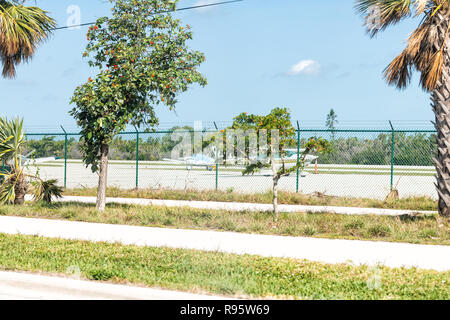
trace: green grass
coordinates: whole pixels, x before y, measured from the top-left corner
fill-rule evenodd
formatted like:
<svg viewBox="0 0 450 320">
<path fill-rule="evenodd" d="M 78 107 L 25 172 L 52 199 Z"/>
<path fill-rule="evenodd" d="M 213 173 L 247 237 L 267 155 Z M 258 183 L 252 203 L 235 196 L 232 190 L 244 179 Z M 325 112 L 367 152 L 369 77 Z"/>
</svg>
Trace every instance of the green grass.
<svg viewBox="0 0 450 320">
<path fill-rule="evenodd" d="M 115 244 L 43 238 L 34 236 L 0 234 L 0 269 L 7 270 L 39 272 L 54 274 L 71 274 L 74 267 L 79 268 L 82 278 L 120 283 L 135 284 L 200 293 L 209 293 L 233 296 L 308 299 L 439 299 L 448 300 L 450 296 L 449 280 L 450 272 L 441 272 L 415 269 L 356 266 L 344 264 L 332 265 L 289 259 L 271 258 L 177 249 L 126 246 Z"/>
<path fill-rule="evenodd" d="M 379 208 L 393 209 L 424 210 L 437 211 L 437 201 L 427 197 L 420 197 L 402 198 L 398 200 L 393 200 L 385 201 L 372 199 L 356 198 L 337 197 L 322 195 L 316 196 L 290 192 L 279 192 L 279 204 L 286 204 L 332 206 Z M 203 191 L 189 190 L 147 189 L 129 190 L 112 187 L 107 189 L 107 196 L 112 197 L 134 198 L 157 199 L 187 200 L 206 201 L 238 202 L 261 203 L 272 203 L 272 192 L 248 194 L 229 191 Z M 82 196 L 96 196 L 97 192 L 96 188 L 82 188 L 78 189 L 69 189 L 65 190 L 64 195 Z"/>
<path fill-rule="evenodd" d="M 272 213 L 254 212 L 233 212 L 217 210 L 208 210 L 188 208 L 176 208 L 114 204 L 107 205 L 106 211 L 102 212 L 97 211 L 94 204 L 68 203 L 55 203 L 50 205 L 43 203 L 30 203 L 20 206 L 0 206 L 0 215 L 69 220 L 78 221 L 141 226 L 204 230 L 229 231 L 243 233 L 248 233 L 340 239 L 354 239 L 431 244 L 450 245 L 450 223 L 436 215 L 412 217 L 408 216 L 400 217 L 378 216 L 373 215 L 365 216 L 355 216 L 324 213 L 281 213 L 278 221 L 275 225 Z"/>
</svg>

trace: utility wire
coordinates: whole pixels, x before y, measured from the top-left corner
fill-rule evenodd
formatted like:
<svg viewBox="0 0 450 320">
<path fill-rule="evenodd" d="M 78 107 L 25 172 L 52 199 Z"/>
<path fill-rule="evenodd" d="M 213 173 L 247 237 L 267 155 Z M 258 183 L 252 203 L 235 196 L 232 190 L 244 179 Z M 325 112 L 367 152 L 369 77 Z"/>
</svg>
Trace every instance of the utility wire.
<svg viewBox="0 0 450 320">
<path fill-rule="evenodd" d="M 234 0 L 230 1 L 227 1 L 208 4 L 193 6 L 189 7 L 185 7 L 173 10 L 157 12 L 152 13 L 151 15 L 167 13 L 173 12 L 182 11 L 200 8 L 215 6 L 245 1 L 243 0 Z M 49 30 L 55 31 L 54 30 L 70 29 L 68 28 L 70 28 L 86 26 L 91 25 L 93 25 L 97 22 L 92 22 L 88 23 L 85 23 L 77 25 L 66 26 L 62 27 L 57 27 Z"/>
</svg>

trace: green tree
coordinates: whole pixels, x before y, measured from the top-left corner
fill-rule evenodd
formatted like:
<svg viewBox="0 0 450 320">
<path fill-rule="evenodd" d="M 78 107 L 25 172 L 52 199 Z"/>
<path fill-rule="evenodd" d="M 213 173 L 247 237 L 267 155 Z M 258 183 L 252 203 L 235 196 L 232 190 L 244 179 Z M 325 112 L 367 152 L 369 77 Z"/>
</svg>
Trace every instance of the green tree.
<svg viewBox="0 0 450 320">
<path fill-rule="evenodd" d="M 326 121 L 326 126 L 331 132 L 332 139 L 334 142 L 335 138 L 335 124 L 339 123 L 338 122 L 337 119 L 337 115 L 334 110 L 335 109 L 331 109 L 327 116 Z"/>
<path fill-rule="evenodd" d="M 44 157 L 64 157 L 65 140 L 55 140 L 55 136 L 43 136 L 40 140 L 32 139 L 28 140 L 25 149 L 24 153 L 26 154 L 32 152 L 32 155 L 37 158 Z M 74 142 L 74 138 L 70 138 L 68 140 L 68 144 L 69 148 Z"/>
<path fill-rule="evenodd" d="M 298 169 L 303 170 L 306 157 L 309 153 L 314 151 L 321 152 L 328 152 L 330 146 L 327 140 L 320 138 L 311 138 L 305 143 L 304 148 L 299 156 L 299 160 L 293 167 L 288 167 L 286 163 L 286 149 L 295 145 L 295 129 L 291 122 L 290 111 L 286 108 L 275 108 L 267 115 L 256 115 L 243 113 L 234 118 L 232 129 L 247 131 L 251 130 L 258 135 L 261 143 L 261 135 L 267 135 L 267 155 L 261 155 L 251 163 L 248 164 L 243 172 L 243 175 L 253 174 L 258 171 L 264 168 L 272 168 L 273 194 L 273 208 L 275 221 L 277 221 L 279 212 L 278 203 L 278 187 L 280 178 L 294 172 Z M 245 148 L 246 158 L 250 159 L 251 148 L 247 139 Z M 259 148 L 261 152 L 261 146 Z"/>
<path fill-rule="evenodd" d="M 16 73 L 16 65 L 31 59 L 35 53 L 37 46 L 47 39 L 56 24 L 54 20 L 48 16 L 47 12 L 37 7 L 31 6 L 23 6 L 24 1 L 14 0 L 0 0 L 0 58 L 3 68 L 2 75 L 6 78 L 13 78 Z"/>
<path fill-rule="evenodd" d="M 420 71 L 420 82 L 423 89 L 431 93 L 432 107 L 435 114 L 435 126 L 438 132 L 437 137 L 437 149 L 434 161 L 437 172 L 437 189 L 439 196 L 439 212 L 441 216 L 450 217 L 450 167 L 447 162 L 450 157 L 450 75 L 448 71 L 450 67 L 449 35 L 450 25 L 450 2 L 446 0 L 356 0 L 356 10 L 365 17 L 365 27 L 372 37 L 386 28 L 412 16 L 421 16 L 419 25 L 408 38 L 406 47 L 388 66 L 385 70 L 385 77 L 388 83 L 400 89 L 404 89 L 410 82 L 413 70 Z"/>
<path fill-rule="evenodd" d="M 91 57 L 88 64 L 100 70 L 96 77 L 77 88 L 71 101 L 77 106 L 70 111 L 81 128 L 81 147 L 84 163 L 91 166 L 94 172 L 99 171 L 99 183 L 97 201 L 97 208 L 104 211 L 105 205 L 109 145 L 114 137 L 128 125 L 152 127 L 158 122 L 154 107 L 162 104 L 173 110 L 177 102 L 177 95 L 187 90 L 189 85 L 196 83 L 205 86 L 207 81 L 196 69 L 205 59 L 204 54 L 189 49 L 186 41 L 193 38 L 189 26 L 182 26 L 180 20 L 173 18 L 169 11 L 175 10 L 177 1 L 159 0 L 110 0 L 114 5 L 112 9 L 112 18 L 104 17 L 97 20 L 96 25 L 90 28 L 87 34 L 88 44 L 84 56 Z"/>
</svg>

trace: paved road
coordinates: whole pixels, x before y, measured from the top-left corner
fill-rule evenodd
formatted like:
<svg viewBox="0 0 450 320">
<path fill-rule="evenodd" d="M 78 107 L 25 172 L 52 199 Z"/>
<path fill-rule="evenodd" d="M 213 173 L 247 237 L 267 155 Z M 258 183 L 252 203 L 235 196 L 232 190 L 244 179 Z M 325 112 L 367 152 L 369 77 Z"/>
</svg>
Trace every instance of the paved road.
<svg viewBox="0 0 450 320">
<path fill-rule="evenodd" d="M 384 199 L 390 191 L 391 178 L 389 174 L 380 175 L 359 173 L 355 174 L 323 174 L 309 174 L 300 178 L 299 185 L 300 191 L 306 194 L 320 192 L 328 195 L 380 199 Z M 214 171 L 208 171 L 204 169 L 187 171 L 184 167 L 165 167 L 150 165 L 141 165 L 139 171 L 139 188 L 161 188 L 181 190 L 187 189 L 204 190 L 214 190 L 216 186 L 216 176 Z M 221 170 L 218 177 L 219 189 L 224 191 L 232 189 L 237 192 L 250 193 L 259 193 L 271 191 L 272 179 L 269 174 L 265 175 L 243 176 L 239 171 L 229 171 Z M 418 172 L 412 171 L 410 176 L 394 176 L 394 183 L 398 188 L 400 197 L 421 196 L 427 196 L 437 199 L 437 193 L 434 186 L 435 178 L 429 175 L 420 176 Z M 126 189 L 132 189 L 136 187 L 136 168 L 130 161 L 130 164 L 111 164 L 108 169 L 108 185 Z M 67 170 L 67 187 L 71 188 L 88 187 L 96 187 L 98 183 L 98 176 L 85 167 L 80 163 L 69 163 Z M 59 166 L 40 166 L 40 175 L 45 178 L 56 178 L 62 184 L 64 180 L 64 168 L 59 162 Z M 280 179 L 280 190 L 296 192 L 296 174 Z"/>
<path fill-rule="evenodd" d="M 225 298 L 216 296 L 202 295 L 173 291 L 122 285 L 80 280 L 72 278 L 67 278 L 26 273 L 10 272 L 0 272 L 0 299 L 15 300 L 22 300 L 26 299 L 39 300 L 43 299 L 60 300 L 106 300 L 110 299 L 119 300 L 212 300 L 226 299 Z"/>
<path fill-rule="evenodd" d="M 250 254 L 269 257 L 285 257 L 329 263 L 345 263 L 350 261 L 358 265 L 364 264 L 374 266 L 381 264 L 392 267 L 415 267 L 443 271 L 450 270 L 450 246 L 425 245 L 351 240 L 337 240 L 235 233 L 229 232 L 204 231 L 103 224 L 53 220 L 0 216 L 0 233 L 34 235 L 46 237 L 93 241 L 116 242 L 128 245 L 181 248 L 242 254 Z"/>
</svg>

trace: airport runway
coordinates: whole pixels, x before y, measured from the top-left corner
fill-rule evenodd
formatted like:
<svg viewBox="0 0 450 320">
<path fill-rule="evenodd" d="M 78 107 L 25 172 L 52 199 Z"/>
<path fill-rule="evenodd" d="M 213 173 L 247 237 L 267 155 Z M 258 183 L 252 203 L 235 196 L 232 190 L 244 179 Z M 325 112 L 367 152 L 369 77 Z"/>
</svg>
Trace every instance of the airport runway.
<svg viewBox="0 0 450 320">
<path fill-rule="evenodd" d="M 319 170 L 319 174 L 307 173 L 306 177 L 300 177 L 299 188 L 302 193 L 309 194 L 316 192 L 320 192 L 326 195 L 380 199 L 384 199 L 389 192 L 391 179 L 388 167 L 358 166 L 348 167 L 333 165 L 325 165 Z M 168 165 L 161 163 L 146 163 L 139 164 L 139 188 L 163 188 L 181 190 L 187 189 L 202 190 L 214 190 L 216 186 L 216 172 L 200 168 L 189 170 L 184 166 Z M 432 168 L 402 167 L 395 170 L 400 175 L 394 175 L 394 183 L 399 191 L 400 197 L 419 196 L 425 196 L 437 198 Z M 269 172 L 257 174 L 253 176 L 243 176 L 237 168 L 220 168 L 218 178 L 218 185 L 220 190 L 232 190 L 236 192 L 251 193 L 268 192 L 272 187 L 272 179 Z M 110 163 L 108 170 L 108 185 L 128 189 L 136 188 L 136 170 L 135 163 L 131 161 L 118 161 Z M 78 161 L 70 160 L 67 167 L 67 188 L 96 187 L 98 183 L 98 176 Z M 64 169 L 63 162 L 57 161 L 39 166 L 39 173 L 44 178 L 57 178 L 61 186 L 64 181 Z M 280 190 L 295 192 L 297 179 L 295 173 L 290 176 L 280 179 Z"/>
</svg>

